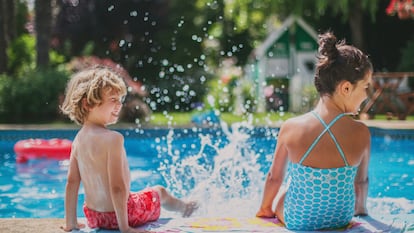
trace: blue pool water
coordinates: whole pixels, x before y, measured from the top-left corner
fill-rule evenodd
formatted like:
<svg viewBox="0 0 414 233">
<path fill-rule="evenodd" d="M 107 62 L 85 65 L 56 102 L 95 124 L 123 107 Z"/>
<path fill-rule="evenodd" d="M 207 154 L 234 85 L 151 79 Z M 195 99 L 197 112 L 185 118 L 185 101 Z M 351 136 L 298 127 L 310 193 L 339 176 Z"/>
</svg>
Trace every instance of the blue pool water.
<svg viewBox="0 0 414 233">
<path fill-rule="evenodd" d="M 249 126 L 235 124 L 231 127 L 212 128 L 164 129 L 115 129 L 125 135 L 125 144 L 131 169 L 132 190 L 139 190 L 151 185 L 162 184 L 176 195 L 183 198 L 200 200 L 203 204 L 197 214 L 202 215 L 212 215 L 253 216 L 259 206 L 265 175 L 270 165 L 276 143 L 277 128 L 253 128 Z M 0 218 L 43 218 L 64 216 L 64 192 L 68 162 L 43 159 L 32 160 L 24 164 L 16 164 L 13 146 L 18 140 L 30 138 L 62 138 L 73 139 L 77 130 L 2 130 L 0 136 Z M 370 213 L 397 216 L 414 214 L 414 130 L 386 130 L 375 128 L 370 128 L 372 135 L 372 149 L 369 175 L 370 179 L 368 205 Z M 82 217 L 81 205 L 84 199 L 82 188 L 79 200 L 78 215 Z"/>
</svg>

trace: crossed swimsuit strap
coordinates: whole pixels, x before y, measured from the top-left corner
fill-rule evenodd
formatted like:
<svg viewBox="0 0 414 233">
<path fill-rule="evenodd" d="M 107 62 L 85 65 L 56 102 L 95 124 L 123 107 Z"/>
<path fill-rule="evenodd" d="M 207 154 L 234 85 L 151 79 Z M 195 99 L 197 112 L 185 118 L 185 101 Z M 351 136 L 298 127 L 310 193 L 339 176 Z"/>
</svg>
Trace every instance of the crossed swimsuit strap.
<svg viewBox="0 0 414 233">
<path fill-rule="evenodd" d="M 316 112 L 312 111 L 313 115 L 323 124 L 325 128 L 314 141 L 303 156 L 299 162 L 299 164 L 303 164 L 302 163 L 308 156 L 312 150 L 316 145 L 324 134 L 327 132 L 329 133 L 337 148 L 346 166 L 349 166 L 342 149 L 336 139 L 336 138 L 331 131 L 330 128 L 335 122 L 345 115 L 346 114 L 342 113 L 337 116 L 327 125 L 325 122 Z"/>
</svg>

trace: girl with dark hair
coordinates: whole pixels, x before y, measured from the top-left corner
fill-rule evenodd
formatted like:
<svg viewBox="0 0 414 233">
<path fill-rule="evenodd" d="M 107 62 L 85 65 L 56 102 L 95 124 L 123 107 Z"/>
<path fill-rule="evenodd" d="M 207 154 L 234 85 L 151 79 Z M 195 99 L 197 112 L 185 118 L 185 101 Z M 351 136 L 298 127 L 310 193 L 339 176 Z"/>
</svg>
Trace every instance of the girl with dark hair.
<svg viewBox="0 0 414 233">
<path fill-rule="evenodd" d="M 319 102 L 311 112 L 288 120 L 281 126 L 278 137 L 273 161 L 266 179 L 262 202 L 259 210 L 256 215 L 260 217 L 277 217 L 290 230 L 315 230 L 341 228 L 347 225 L 354 215 L 367 215 L 366 202 L 368 186 L 368 166 L 370 154 L 370 133 L 367 126 L 349 116 L 357 113 L 361 104 L 367 97 L 367 90 L 371 84 L 373 67 L 367 56 L 357 48 L 345 44 L 345 41 L 338 41 L 332 32 L 327 32 L 319 36 L 318 62 L 316 66 L 314 84 L 320 96 Z M 287 170 L 287 189 L 282 191 L 281 187 L 285 177 L 285 170 Z M 272 203 L 278 198 L 275 210 Z"/>
</svg>

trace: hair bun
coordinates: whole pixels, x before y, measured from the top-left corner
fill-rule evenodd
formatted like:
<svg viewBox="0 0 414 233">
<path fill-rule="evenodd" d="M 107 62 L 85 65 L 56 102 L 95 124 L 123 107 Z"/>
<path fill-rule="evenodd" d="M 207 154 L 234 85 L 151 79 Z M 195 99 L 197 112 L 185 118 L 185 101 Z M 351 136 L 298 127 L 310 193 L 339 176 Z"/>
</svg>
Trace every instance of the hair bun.
<svg viewBox="0 0 414 233">
<path fill-rule="evenodd" d="M 337 46 L 338 42 L 336 36 L 331 32 L 326 32 L 326 33 L 319 35 L 318 44 L 319 44 L 319 48 L 318 53 L 319 51 L 319 56 L 323 57 L 325 61 L 326 60 L 330 61 L 330 63 L 334 61 L 338 56 L 339 52 L 336 46 Z"/>
</svg>

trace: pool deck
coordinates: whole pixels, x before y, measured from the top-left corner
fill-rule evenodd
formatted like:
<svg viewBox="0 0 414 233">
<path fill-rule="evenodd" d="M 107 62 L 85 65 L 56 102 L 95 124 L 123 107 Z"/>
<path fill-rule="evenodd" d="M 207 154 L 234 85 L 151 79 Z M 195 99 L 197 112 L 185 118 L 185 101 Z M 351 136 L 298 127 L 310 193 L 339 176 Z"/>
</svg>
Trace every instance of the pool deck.
<svg viewBox="0 0 414 233">
<path fill-rule="evenodd" d="M 408 120 L 410 121 L 404 120 L 363 120 L 360 122 L 364 122 L 367 126 L 372 127 L 382 128 L 387 129 L 414 129 L 414 121 Z"/>
<path fill-rule="evenodd" d="M 253 217 L 246 217 L 242 218 L 232 217 L 217 217 L 171 218 L 161 218 L 155 222 L 136 228 L 142 230 L 148 229 L 152 232 L 174 232 L 178 233 L 191 232 L 215 232 L 219 233 L 244 232 L 276 232 L 293 233 L 298 231 L 293 231 L 285 229 L 276 219 L 270 219 L 260 220 Z M 387 232 L 391 233 L 414 232 L 413 216 L 409 214 L 390 218 L 386 216 L 380 217 L 371 216 L 359 217 L 354 217 L 352 220 L 353 223 L 351 227 L 345 229 L 317 231 L 314 233 L 337 233 L 341 232 L 346 233 L 377 232 Z M 65 221 L 61 218 L 56 218 L 16 219 L 8 218 L 0 219 L 0 232 L 27 233 L 27 232 L 48 233 L 64 232 L 60 227 L 64 225 Z M 97 232 L 106 233 L 120 233 L 116 230 L 93 229 L 86 227 L 80 230 L 75 230 L 71 233 L 93 233 Z M 80 223 L 86 223 L 84 218 L 78 219 Z M 225 218 L 225 224 L 222 223 Z"/>
<path fill-rule="evenodd" d="M 65 232 L 59 228 L 62 226 L 66 223 L 63 218 L 17 218 L 19 219 L 13 218 L 0 218 L 0 232 L 9 233 L 7 232 L 14 233 L 25 233 L 29 232 L 44 233 L 48 233 Z"/>
</svg>

